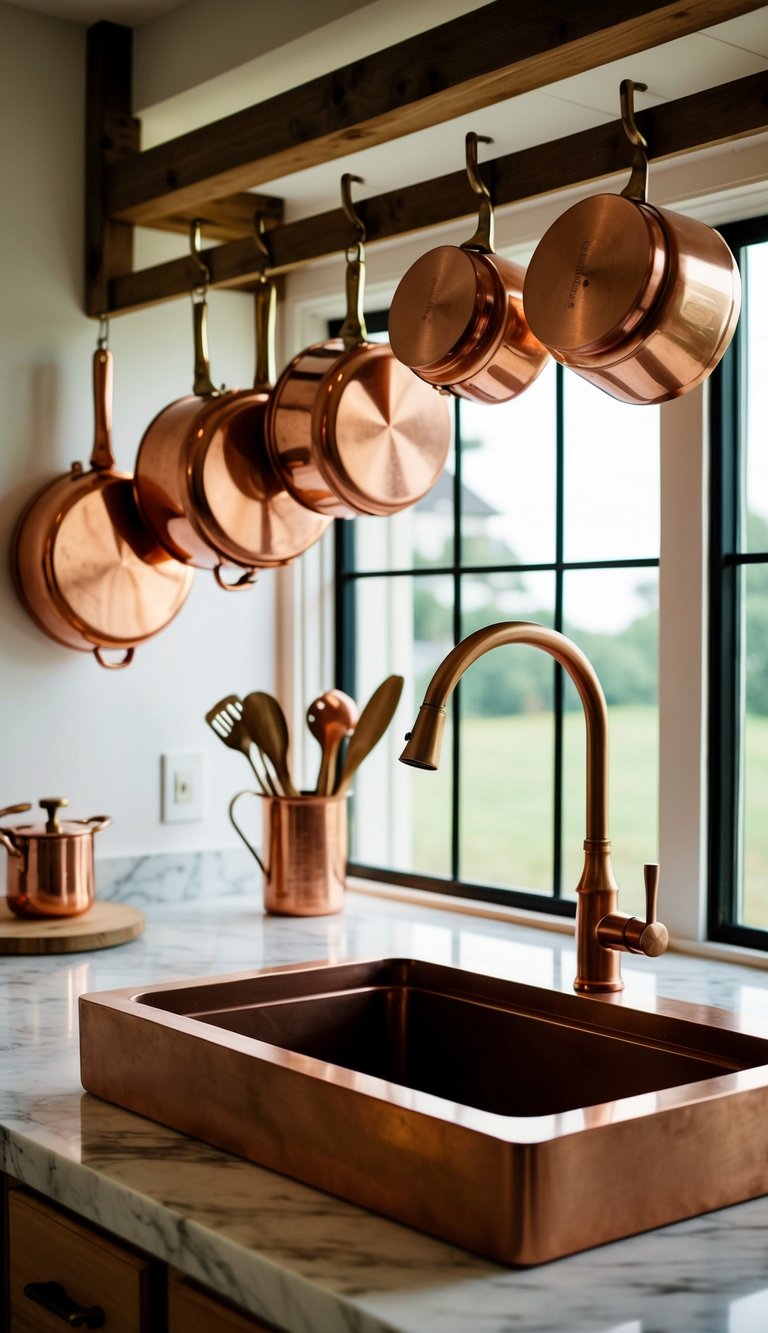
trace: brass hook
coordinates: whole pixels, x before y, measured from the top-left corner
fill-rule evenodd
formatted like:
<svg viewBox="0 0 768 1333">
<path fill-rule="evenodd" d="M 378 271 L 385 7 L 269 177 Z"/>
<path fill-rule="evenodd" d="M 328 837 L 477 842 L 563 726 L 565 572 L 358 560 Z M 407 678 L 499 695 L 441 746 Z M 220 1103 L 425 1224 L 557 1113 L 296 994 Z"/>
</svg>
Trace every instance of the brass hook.
<svg viewBox="0 0 768 1333">
<path fill-rule="evenodd" d="M 210 282 L 210 271 L 207 265 L 201 258 L 201 233 L 202 223 L 200 219 L 195 219 L 190 224 L 190 230 L 189 234 L 191 255 L 202 278 L 202 283 L 193 284 L 193 292 L 199 292 L 204 295 Z"/>
<path fill-rule="evenodd" d="M 494 216 L 490 190 L 480 175 L 478 167 L 477 149 L 478 143 L 493 143 L 492 138 L 469 131 L 465 137 L 466 171 L 472 191 L 480 198 L 478 222 L 475 234 L 459 248 L 479 251 L 483 253 L 492 253 L 494 249 Z"/>
<path fill-rule="evenodd" d="M 341 180 L 341 187 L 342 207 L 345 215 L 357 232 L 358 258 L 362 258 L 362 248 L 367 238 L 366 227 L 356 210 L 351 197 L 351 186 L 353 182 L 364 184 L 363 178 L 349 173 L 344 173 Z"/>
<path fill-rule="evenodd" d="M 259 280 L 263 282 L 267 281 L 266 271 L 271 265 L 271 255 L 265 234 L 265 218 L 263 214 L 257 211 L 254 216 L 254 239 L 260 255 Z"/>
<path fill-rule="evenodd" d="M 97 339 L 97 349 L 104 350 L 108 349 L 109 333 L 109 318 L 105 313 L 99 316 L 99 323 Z"/>
<path fill-rule="evenodd" d="M 633 146 L 647 149 L 648 145 L 646 140 L 636 125 L 634 110 L 634 94 L 635 90 L 643 92 L 649 87 L 644 83 L 636 83 L 630 79 L 623 79 L 620 85 L 620 102 L 622 126 L 627 137 Z"/>
<path fill-rule="evenodd" d="M 621 192 L 621 196 L 644 203 L 647 199 L 648 185 L 648 146 L 647 141 L 636 125 L 634 111 L 634 91 L 647 91 L 647 85 L 643 83 L 636 83 L 628 78 L 620 83 L 620 105 L 622 126 L 625 134 L 633 148 L 633 154 L 630 178 L 625 188 Z"/>
<path fill-rule="evenodd" d="M 479 173 L 477 147 L 479 143 L 491 144 L 493 140 L 489 136 L 479 135 L 474 132 L 468 132 L 465 139 L 466 161 L 466 169 L 470 185 L 474 193 L 485 197 L 490 201 L 490 191 Z"/>
</svg>

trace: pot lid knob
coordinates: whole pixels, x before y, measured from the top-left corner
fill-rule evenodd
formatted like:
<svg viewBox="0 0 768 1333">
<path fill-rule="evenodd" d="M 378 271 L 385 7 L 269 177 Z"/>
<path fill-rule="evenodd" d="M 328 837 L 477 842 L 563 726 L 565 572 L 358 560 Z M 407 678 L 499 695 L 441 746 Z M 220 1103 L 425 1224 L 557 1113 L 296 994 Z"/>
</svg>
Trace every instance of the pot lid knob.
<svg viewBox="0 0 768 1333">
<path fill-rule="evenodd" d="M 68 806 L 68 799 L 64 798 L 41 798 L 37 804 L 47 812 L 46 833 L 61 833 L 61 827 L 57 818 L 57 813 L 60 808 Z"/>
</svg>

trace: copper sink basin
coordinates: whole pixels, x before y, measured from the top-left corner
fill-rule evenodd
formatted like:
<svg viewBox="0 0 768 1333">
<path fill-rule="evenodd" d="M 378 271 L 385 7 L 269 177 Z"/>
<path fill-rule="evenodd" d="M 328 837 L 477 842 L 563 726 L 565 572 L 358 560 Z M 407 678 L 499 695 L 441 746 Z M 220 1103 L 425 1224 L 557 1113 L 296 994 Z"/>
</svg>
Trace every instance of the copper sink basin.
<svg viewBox="0 0 768 1333">
<path fill-rule="evenodd" d="M 249 1159 L 507 1264 L 534 1264 L 768 1192 L 768 1039 L 739 1031 L 739 1019 L 722 1011 L 660 1000 L 649 1012 L 614 999 L 567 995 L 408 958 L 344 964 L 308 964 L 225 977 L 84 995 L 80 1002 L 82 1083 L 88 1091 Z"/>
</svg>

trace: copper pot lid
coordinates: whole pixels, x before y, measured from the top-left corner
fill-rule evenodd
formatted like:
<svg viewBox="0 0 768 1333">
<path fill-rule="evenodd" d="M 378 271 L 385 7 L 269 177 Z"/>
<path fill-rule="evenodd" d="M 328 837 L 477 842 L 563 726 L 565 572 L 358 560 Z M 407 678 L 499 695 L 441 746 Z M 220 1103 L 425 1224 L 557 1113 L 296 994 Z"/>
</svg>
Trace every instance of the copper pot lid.
<svg viewBox="0 0 768 1333">
<path fill-rule="evenodd" d="M 477 336 L 477 320 L 483 313 L 483 292 L 478 290 L 478 271 L 472 254 L 458 247 L 445 245 L 431 250 L 416 260 L 400 281 L 391 304 L 388 326 L 391 345 L 396 357 L 414 371 L 425 370 L 455 357 L 470 334 Z"/>
<path fill-rule="evenodd" d="M 323 533 L 331 520 L 308 509 L 291 496 L 274 470 L 267 453 L 263 427 L 270 393 L 246 390 L 236 394 L 223 411 L 214 411 L 200 423 L 191 475 L 197 516 L 205 532 L 206 540 L 226 559 L 243 566 L 275 567 L 287 563 L 305 552 Z"/>
<path fill-rule="evenodd" d="M 47 819 L 45 823 L 19 824 L 3 830 L 14 837 L 18 836 L 23 840 L 86 836 L 105 828 L 112 822 L 109 816 L 93 816 L 88 819 L 63 821 L 58 818 L 58 810 L 69 805 L 68 798 L 40 798 L 37 804 L 47 812 Z M 11 807 L 0 813 L 0 818 L 14 810 L 31 808 L 28 804 L 21 807 Z"/>
<path fill-rule="evenodd" d="M 546 347 L 565 356 L 599 352 L 616 346 L 631 334 L 643 320 L 662 290 L 667 264 L 665 238 L 656 214 L 636 201 L 619 195 L 597 195 L 572 206 L 552 224 L 538 245 L 527 269 L 523 298 L 526 317 L 534 334 Z"/>
<path fill-rule="evenodd" d="M 445 399 L 416 376 L 395 357 L 389 345 L 365 343 L 347 352 L 327 379 L 324 392 L 317 394 L 323 406 L 312 422 L 326 467 L 331 472 L 332 488 L 351 509 L 370 515 L 388 515 L 415 503 L 427 493 L 442 471 L 450 446 L 451 425 L 449 408 Z"/>
<path fill-rule="evenodd" d="M 138 643 L 157 633 L 176 615 L 188 596 L 195 572 L 176 561 L 160 548 L 142 523 L 137 510 L 131 478 L 125 474 L 107 471 L 92 475 L 92 485 L 69 506 L 63 509 L 47 552 L 48 572 L 52 589 L 64 605 L 65 614 L 75 619 L 83 636 L 98 645 L 121 647 Z"/>
</svg>

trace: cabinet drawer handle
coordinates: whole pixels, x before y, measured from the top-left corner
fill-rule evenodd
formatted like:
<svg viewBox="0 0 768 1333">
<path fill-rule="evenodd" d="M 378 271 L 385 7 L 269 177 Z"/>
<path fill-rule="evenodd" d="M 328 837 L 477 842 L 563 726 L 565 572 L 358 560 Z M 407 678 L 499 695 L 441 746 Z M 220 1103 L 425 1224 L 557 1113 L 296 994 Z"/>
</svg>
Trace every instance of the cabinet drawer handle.
<svg viewBox="0 0 768 1333">
<path fill-rule="evenodd" d="M 53 1281 L 44 1283 L 28 1283 L 23 1290 L 25 1296 L 65 1322 L 70 1328 L 100 1328 L 105 1322 L 105 1314 L 102 1308 L 97 1305 L 87 1308 L 82 1307 L 70 1298 L 64 1288 L 58 1283 Z"/>
</svg>

